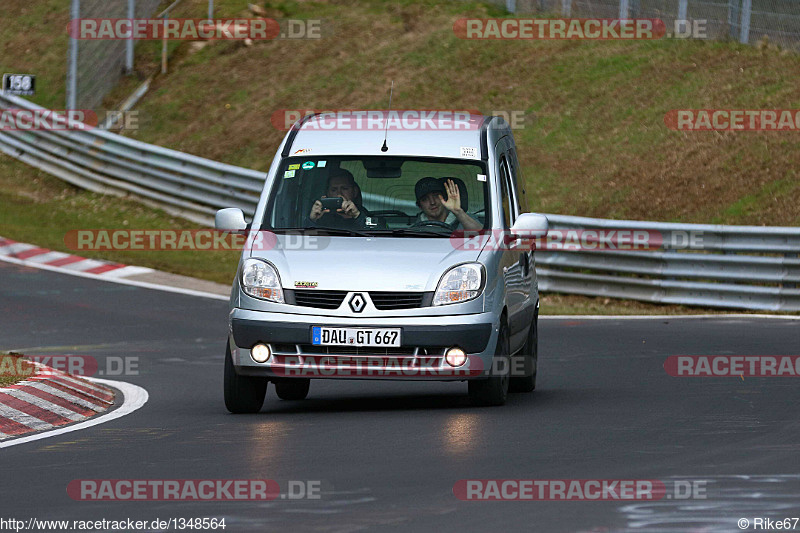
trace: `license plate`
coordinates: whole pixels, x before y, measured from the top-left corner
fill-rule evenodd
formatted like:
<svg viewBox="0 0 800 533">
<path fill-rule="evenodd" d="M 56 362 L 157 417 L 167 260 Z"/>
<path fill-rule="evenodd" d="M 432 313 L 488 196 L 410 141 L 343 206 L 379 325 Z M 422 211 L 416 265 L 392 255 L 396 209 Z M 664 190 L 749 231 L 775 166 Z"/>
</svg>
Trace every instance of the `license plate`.
<svg viewBox="0 0 800 533">
<path fill-rule="evenodd" d="M 333 345 L 361 346 L 366 347 L 401 347 L 401 329 L 397 328 L 346 328 L 314 326 L 312 329 L 312 344 L 325 346 Z"/>
</svg>

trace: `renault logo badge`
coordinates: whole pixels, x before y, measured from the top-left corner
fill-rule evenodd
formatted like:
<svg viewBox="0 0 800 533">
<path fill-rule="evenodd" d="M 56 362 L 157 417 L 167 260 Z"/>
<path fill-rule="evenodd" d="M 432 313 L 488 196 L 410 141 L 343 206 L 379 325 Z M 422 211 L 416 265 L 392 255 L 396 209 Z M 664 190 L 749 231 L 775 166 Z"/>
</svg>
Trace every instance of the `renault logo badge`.
<svg viewBox="0 0 800 533">
<path fill-rule="evenodd" d="M 366 302 L 362 294 L 356 292 L 350 299 L 348 303 L 353 312 L 359 313 L 366 307 Z"/>
</svg>

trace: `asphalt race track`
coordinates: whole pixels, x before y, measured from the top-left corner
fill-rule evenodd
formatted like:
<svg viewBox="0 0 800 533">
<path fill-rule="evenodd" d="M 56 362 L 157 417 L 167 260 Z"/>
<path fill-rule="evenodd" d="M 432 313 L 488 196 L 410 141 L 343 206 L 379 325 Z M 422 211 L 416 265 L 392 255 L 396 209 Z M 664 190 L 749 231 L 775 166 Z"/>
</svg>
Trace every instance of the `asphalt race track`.
<svg viewBox="0 0 800 533">
<path fill-rule="evenodd" d="M 150 401 L 137 412 L 101 425 L 0 450 L 2 517 L 73 520 L 225 517 L 227 531 L 543 531 L 738 531 L 737 519 L 760 517 L 776 519 L 800 516 L 800 382 L 791 378 L 677 378 L 668 376 L 662 365 L 669 355 L 800 355 L 800 321 L 743 318 L 622 320 L 543 320 L 540 325 L 540 371 L 537 392 L 513 396 L 502 408 L 471 408 L 464 384 L 363 381 L 314 381 L 306 402 L 278 401 L 271 385 L 260 415 L 228 415 L 222 400 L 222 370 L 226 329 L 226 302 L 92 280 L 0 263 L 0 349 L 35 354 L 85 354 L 99 358 L 116 357 L 137 358 L 139 375 L 111 377 L 146 388 Z M 460 479 L 638 479 L 703 481 L 707 498 L 655 502 L 595 501 L 464 502 L 454 497 L 453 486 Z M 81 479 L 273 479 L 285 490 L 290 481 L 321 481 L 321 498 L 262 502 L 75 501 L 66 494 L 69 481 Z"/>
</svg>

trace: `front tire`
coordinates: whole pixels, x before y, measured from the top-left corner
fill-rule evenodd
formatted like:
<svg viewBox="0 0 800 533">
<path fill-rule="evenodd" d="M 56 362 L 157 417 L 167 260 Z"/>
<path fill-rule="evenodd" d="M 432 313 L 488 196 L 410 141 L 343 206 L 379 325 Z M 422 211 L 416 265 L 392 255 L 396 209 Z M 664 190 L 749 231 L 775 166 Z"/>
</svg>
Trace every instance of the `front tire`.
<svg viewBox="0 0 800 533">
<path fill-rule="evenodd" d="M 305 399 L 308 394 L 311 380 L 306 378 L 297 378 L 278 381 L 275 381 L 275 389 L 278 397 L 283 400 L 299 401 Z"/>
<path fill-rule="evenodd" d="M 500 406 L 505 404 L 509 390 L 510 352 L 510 338 L 505 316 L 502 316 L 497 344 L 490 375 L 487 379 L 473 380 L 468 381 L 468 390 L 470 399 L 473 404 L 479 406 Z"/>
<path fill-rule="evenodd" d="M 512 377 L 510 381 L 510 392 L 531 392 L 535 390 L 538 364 L 538 316 L 534 316 L 526 341 L 521 353 L 523 360 L 524 375 L 520 377 Z"/>
<path fill-rule="evenodd" d="M 226 408 L 232 413 L 236 414 L 253 413 L 259 412 L 264 402 L 268 382 L 267 378 L 237 375 L 232 360 L 232 356 L 229 343 L 226 349 L 224 375 L 224 396 Z"/>
</svg>

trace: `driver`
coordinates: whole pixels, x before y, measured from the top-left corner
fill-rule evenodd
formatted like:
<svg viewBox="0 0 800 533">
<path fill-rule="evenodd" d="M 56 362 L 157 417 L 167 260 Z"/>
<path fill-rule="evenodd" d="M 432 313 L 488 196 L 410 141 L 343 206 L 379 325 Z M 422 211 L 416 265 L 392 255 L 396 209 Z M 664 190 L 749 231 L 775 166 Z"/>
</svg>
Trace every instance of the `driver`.
<svg viewBox="0 0 800 533">
<path fill-rule="evenodd" d="M 417 218 L 417 223 L 428 221 L 437 221 L 447 224 L 453 229 L 459 229 L 474 231 L 482 229 L 483 225 L 468 214 L 462 208 L 460 195 L 458 187 L 451 179 L 441 180 L 431 177 L 424 177 L 415 184 L 415 194 L 418 206 L 422 211 Z"/>
<path fill-rule="evenodd" d="M 309 214 L 309 218 L 314 226 L 347 229 L 364 229 L 375 224 L 368 224 L 368 214 L 362 204 L 361 192 L 352 174 L 344 169 L 336 169 L 328 178 L 325 197 L 339 197 L 343 199 L 342 206 L 334 213 L 327 209 L 323 209 L 322 203 L 318 200 L 315 201 Z"/>
</svg>

